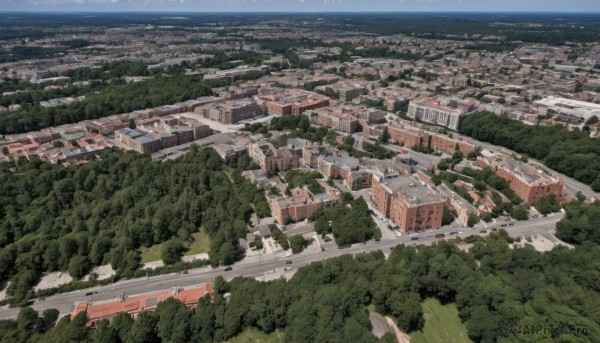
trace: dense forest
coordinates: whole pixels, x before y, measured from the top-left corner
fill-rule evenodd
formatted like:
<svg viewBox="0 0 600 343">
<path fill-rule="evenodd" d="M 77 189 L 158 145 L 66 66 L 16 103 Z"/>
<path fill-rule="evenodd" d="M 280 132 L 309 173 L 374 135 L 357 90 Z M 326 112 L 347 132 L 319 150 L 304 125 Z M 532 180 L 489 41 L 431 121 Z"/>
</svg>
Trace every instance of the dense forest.
<svg viewBox="0 0 600 343">
<path fill-rule="evenodd" d="M 585 183 L 590 184 L 595 191 L 600 191 L 600 142 L 589 137 L 588 133 L 579 131 L 572 131 L 560 126 L 531 126 L 505 117 L 497 116 L 488 112 L 478 112 L 468 116 L 461 122 L 460 133 L 481 141 L 508 148 L 541 161 L 550 168 Z"/>
<path fill-rule="evenodd" d="M 97 94 L 90 95 L 83 101 L 64 106 L 45 108 L 38 105 L 28 105 L 19 111 L 3 113 L 0 122 L 0 134 L 7 134 L 20 133 L 38 130 L 47 127 L 78 122 L 83 120 L 94 119 L 115 114 L 128 113 L 136 110 L 160 106 L 188 100 L 212 94 L 211 88 L 227 85 L 226 81 L 219 80 L 203 81 L 201 75 L 197 76 L 185 76 L 157 77 L 140 83 L 116 84 L 106 87 Z"/>
<path fill-rule="evenodd" d="M 81 166 L 66 168 L 39 161 L 21 162 L 16 166 L 0 165 L 0 282 L 11 280 L 8 291 L 13 303 L 20 303 L 32 296 L 32 289 L 43 272 L 68 271 L 75 279 L 86 275 L 93 266 L 111 264 L 120 276 L 130 276 L 141 266 L 138 248 L 164 242 L 180 245 L 192 239 L 190 235 L 203 226 L 211 240 L 210 260 L 212 265 L 229 264 L 242 257 L 243 252 L 238 243 L 238 238 L 246 235 L 247 222 L 254 211 L 261 217 L 268 216 L 269 210 L 264 195 L 241 176 L 241 171 L 224 165 L 219 155 L 212 149 L 198 149 L 193 147 L 185 156 L 172 161 L 154 162 L 148 157 L 133 153 L 104 152 L 100 159 Z"/>
<path fill-rule="evenodd" d="M 195 310 L 186 309 L 181 303 L 171 299 L 160 304 L 155 312 L 146 312 L 134 320 L 124 313 L 109 323 L 104 321 L 96 331 L 85 329 L 86 315 L 81 314 L 71 320 L 66 316 L 53 328 L 55 317 L 50 311 L 39 315 L 30 309 L 24 308 L 16 321 L 0 321 L 0 340 L 4 342 L 219 342 L 232 338 L 249 327 L 268 333 L 278 330 L 284 334 L 286 342 L 395 342 L 395 337 L 388 333 L 380 341 L 372 335 L 367 306 L 372 304 L 377 312 L 391 316 L 403 331 L 412 332 L 424 326 L 422 301 L 433 296 L 444 303 L 455 302 L 471 339 L 476 342 L 554 341 L 559 342 L 600 342 L 600 304 L 597 260 L 600 256 L 600 245 L 585 244 L 574 249 L 559 247 L 542 254 L 530 246 L 512 249 L 507 244 L 513 240 L 502 229 L 486 239 L 472 236 L 469 240 L 474 245 L 469 252 L 463 251 L 451 242 L 441 241 L 430 246 L 409 247 L 402 245 L 394 248 L 387 261 L 381 251 L 353 256 L 349 255 L 314 263 L 299 270 L 289 282 L 281 279 L 264 283 L 253 279 L 237 278 L 227 283 L 219 276 L 214 282 L 214 301 L 202 298 Z M 527 334 L 523 328 L 535 324 L 549 329 Z M 571 325 L 581 330 L 578 335 L 569 329 Z M 222 297 L 227 293 L 231 293 L 228 302 Z"/>
</svg>

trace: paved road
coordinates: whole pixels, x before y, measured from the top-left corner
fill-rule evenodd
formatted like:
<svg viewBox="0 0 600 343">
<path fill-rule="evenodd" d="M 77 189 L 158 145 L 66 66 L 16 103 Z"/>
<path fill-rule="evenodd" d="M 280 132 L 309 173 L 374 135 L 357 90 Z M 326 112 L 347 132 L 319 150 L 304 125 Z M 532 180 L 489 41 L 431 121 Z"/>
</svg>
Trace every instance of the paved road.
<svg viewBox="0 0 600 343">
<path fill-rule="evenodd" d="M 103 301 L 116 299 L 123 294 L 132 295 L 164 290 L 174 286 L 181 287 L 187 287 L 200 284 L 208 281 L 219 275 L 223 275 L 227 280 L 238 276 L 253 277 L 263 276 L 265 272 L 286 267 L 285 261 L 289 259 L 293 261 L 292 267 L 298 268 L 314 262 L 346 254 L 354 254 L 379 250 L 389 254 L 390 248 L 403 243 L 408 244 L 429 244 L 440 239 L 433 238 L 435 234 L 444 233 L 448 239 L 456 236 L 465 237 L 473 234 L 480 235 L 479 229 L 458 229 L 449 227 L 422 233 L 399 237 L 394 240 L 388 240 L 355 245 L 344 249 L 334 249 L 318 252 L 284 257 L 285 253 L 259 257 L 249 257 L 234 265 L 232 271 L 226 272 L 222 268 L 214 269 L 208 267 L 190 270 L 188 274 L 172 274 L 120 281 L 114 284 L 52 296 L 42 300 L 36 300 L 31 307 L 40 312 L 46 309 L 57 308 L 63 315 L 72 312 L 75 303 L 85 301 Z M 564 216 L 561 212 L 544 218 L 517 223 L 506 228 L 511 236 L 528 236 L 550 232 L 554 230 L 556 222 Z M 0 319 L 15 318 L 20 310 L 5 307 L 0 309 Z M 91 296 L 85 296 L 85 292 L 98 292 Z M 448 233 L 462 230 L 461 234 L 454 235 Z M 411 241 L 413 236 L 418 236 L 419 240 Z"/>
</svg>

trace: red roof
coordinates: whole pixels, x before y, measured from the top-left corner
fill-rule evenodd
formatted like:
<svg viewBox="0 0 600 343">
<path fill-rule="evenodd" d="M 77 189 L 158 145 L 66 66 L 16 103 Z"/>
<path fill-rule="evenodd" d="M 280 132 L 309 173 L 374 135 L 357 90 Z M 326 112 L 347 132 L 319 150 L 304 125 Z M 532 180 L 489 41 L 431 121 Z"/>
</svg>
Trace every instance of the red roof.
<svg viewBox="0 0 600 343">
<path fill-rule="evenodd" d="M 72 316 L 74 317 L 81 312 L 87 312 L 88 320 L 87 326 L 94 326 L 95 322 L 102 319 L 109 319 L 121 312 L 132 314 L 136 314 L 145 311 L 151 311 L 155 309 L 158 303 L 165 300 L 171 296 L 188 306 L 195 306 L 199 299 L 203 297 L 208 293 L 212 293 L 212 283 L 208 283 L 203 286 L 199 287 L 182 290 L 173 296 L 170 290 L 161 291 L 137 296 L 132 296 L 122 300 L 107 302 L 98 304 L 88 303 L 78 303 Z"/>
</svg>

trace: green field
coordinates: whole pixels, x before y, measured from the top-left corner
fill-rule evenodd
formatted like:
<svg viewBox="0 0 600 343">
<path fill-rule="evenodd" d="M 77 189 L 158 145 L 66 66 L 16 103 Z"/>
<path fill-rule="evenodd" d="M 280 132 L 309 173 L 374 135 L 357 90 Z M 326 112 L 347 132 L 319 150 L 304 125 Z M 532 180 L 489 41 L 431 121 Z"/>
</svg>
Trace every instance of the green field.
<svg viewBox="0 0 600 343">
<path fill-rule="evenodd" d="M 162 244 L 156 244 L 148 248 L 142 246 L 140 249 L 141 259 L 141 264 L 145 263 L 157 261 L 161 260 L 161 252 Z"/>
<path fill-rule="evenodd" d="M 421 331 L 417 331 L 410 334 L 412 343 L 442 343 L 465 342 L 472 342 L 468 337 L 466 326 L 460 320 L 457 309 L 455 304 L 442 305 L 437 299 L 429 298 L 422 303 L 425 322 L 424 327 Z"/>
<path fill-rule="evenodd" d="M 227 343 L 282 343 L 284 340 L 284 336 L 282 332 L 278 330 L 270 334 L 265 334 L 261 332 L 256 329 L 252 328 L 253 329 L 247 329 L 243 332 L 237 336 L 227 341 Z"/>
<path fill-rule="evenodd" d="M 191 235 L 194 240 L 192 243 L 184 243 L 188 250 L 183 254 L 187 256 L 203 253 L 208 253 L 210 249 L 210 240 L 207 234 L 202 230 L 199 231 Z M 156 244 L 148 248 L 144 247 L 140 247 L 141 259 L 141 263 L 145 263 L 157 261 L 161 260 L 161 252 L 162 244 Z"/>
<path fill-rule="evenodd" d="M 201 230 L 191 235 L 194 239 L 193 243 L 186 247 L 189 249 L 184 253 L 185 256 L 198 254 L 203 253 L 208 253 L 210 250 L 210 240 L 208 236 L 204 231 L 205 230 Z"/>
</svg>

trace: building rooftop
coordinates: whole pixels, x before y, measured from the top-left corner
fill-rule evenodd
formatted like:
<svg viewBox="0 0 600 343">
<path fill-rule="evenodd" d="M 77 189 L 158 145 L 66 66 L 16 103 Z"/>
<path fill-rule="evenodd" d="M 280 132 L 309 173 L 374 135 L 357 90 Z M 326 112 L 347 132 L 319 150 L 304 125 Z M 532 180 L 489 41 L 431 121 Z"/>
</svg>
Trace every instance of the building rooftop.
<svg viewBox="0 0 600 343">
<path fill-rule="evenodd" d="M 390 193 L 395 193 L 397 192 L 403 194 L 405 198 L 410 205 L 417 205 L 442 202 L 443 200 L 438 191 L 426 185 L 423 185 L 418 179 L 411 177 L 394 177 L 396 178 L 383 179 L 381 182 Z"/>
</svg>

